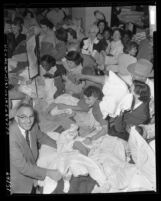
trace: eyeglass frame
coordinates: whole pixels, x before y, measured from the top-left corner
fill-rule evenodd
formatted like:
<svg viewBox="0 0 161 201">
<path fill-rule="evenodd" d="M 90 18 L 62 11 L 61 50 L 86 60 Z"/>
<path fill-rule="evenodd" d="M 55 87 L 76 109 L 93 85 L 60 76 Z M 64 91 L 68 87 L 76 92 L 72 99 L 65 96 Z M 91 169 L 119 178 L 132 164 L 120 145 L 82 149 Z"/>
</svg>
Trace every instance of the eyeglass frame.
<svg viewBox="0 0 161 201">
<path fill-rule="evenodd" d="M 34 113 L 33 115 L 28 117 L 27 116 L 23 116 L 15 115 L 22 120 L 26 120 L 29 119 L 34 118 Z"/>
</svg>

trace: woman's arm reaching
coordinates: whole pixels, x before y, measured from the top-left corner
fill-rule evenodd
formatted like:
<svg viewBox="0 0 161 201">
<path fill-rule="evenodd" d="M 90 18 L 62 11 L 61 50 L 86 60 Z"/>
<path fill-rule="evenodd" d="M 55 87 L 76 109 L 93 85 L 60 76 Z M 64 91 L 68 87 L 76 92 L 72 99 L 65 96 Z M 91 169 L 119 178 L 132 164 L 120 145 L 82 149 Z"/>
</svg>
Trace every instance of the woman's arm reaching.
<svg viewBox="0 0 161 201">
<path fill-rule="evenodd" d="M 105 80 L 105 76 L 97 76 L 87 75 L 79 74 L 81 75 L 77 75 L 77 79 L 80 80 L 87 80 L 100 84 L 104 85 Z"/>
</svg>

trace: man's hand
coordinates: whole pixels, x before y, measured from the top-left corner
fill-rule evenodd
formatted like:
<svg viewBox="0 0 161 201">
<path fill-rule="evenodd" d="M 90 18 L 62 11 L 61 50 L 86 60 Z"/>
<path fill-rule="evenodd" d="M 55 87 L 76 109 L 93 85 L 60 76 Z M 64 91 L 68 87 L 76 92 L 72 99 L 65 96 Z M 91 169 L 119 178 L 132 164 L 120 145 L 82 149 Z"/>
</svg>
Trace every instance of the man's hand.
<svg viewBox="0 0 161 201">
<path fill-rule="evenodd" d="M 46 176 L 47 176 L 56 181 L 58 181 L 62 178 L 62 174 L 57 170 L 49 170 L 48 168 L 47 172 Z"/>
</svg>

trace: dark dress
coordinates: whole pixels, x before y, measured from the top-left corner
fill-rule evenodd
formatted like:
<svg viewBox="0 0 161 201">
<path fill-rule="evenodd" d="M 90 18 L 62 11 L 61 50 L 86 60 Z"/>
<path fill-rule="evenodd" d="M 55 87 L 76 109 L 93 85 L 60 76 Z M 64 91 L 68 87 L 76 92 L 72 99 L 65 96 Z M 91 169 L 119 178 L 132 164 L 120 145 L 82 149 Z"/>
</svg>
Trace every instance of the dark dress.
<svg viewBox="0 0 161 201">
<path fill-rule="evenodd" d="M 115 118 L 114 123 L 114 124 L 109 130 L 109 134 L 113 136 L 116 136 L 123 139 L 127 141 L 129 137 L 129 133 L 126 130 L 126 126 L 137 126 L 141 124 L 147 124 L 150 118 L 149 109 L 149 102 L 144 102 L 135 109 L 127 112 L 127 111 L 123 113 L 124 114 L 120 116 Z"/>
<path fill-rule="evenodd" d="M 106 42 L 106 38 L 105 40 L 104 38 L 100 40 L 98 44 L 95 44 L 95 49 L 100 53 L 103 49 L 105 51 L 107 49 L 108 45 L 107 40 Z"/>
</svg>

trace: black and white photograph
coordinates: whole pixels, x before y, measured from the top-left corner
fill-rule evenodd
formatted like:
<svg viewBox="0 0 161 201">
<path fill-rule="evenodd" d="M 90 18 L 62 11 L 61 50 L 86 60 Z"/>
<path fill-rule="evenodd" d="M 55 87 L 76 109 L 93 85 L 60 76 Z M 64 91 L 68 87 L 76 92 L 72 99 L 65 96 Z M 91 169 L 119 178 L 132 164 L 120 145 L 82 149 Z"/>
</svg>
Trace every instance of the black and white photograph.
<svg viewBox="0 0 161 201">
<path fill-rule="evenodd" d="M 157 164 L 156 149 L 157 143 L 155 139 L 155 96 L 154 91 L 155 81 L 156 59 L 157 7 L 156 3 L 150 4 L 131 4 L 123 3 L 113 4 L 108 2 L 103 4 L 72 5 L 64 4 L 52 4 L 48 5 L 42 4 L 26 4 L 22 6 L 14 4 L 3 4 L 5 67 L 5 72 L 8 77 L 8 86 L 5 90 L 8 95 L 6 99 L 8 110 L 6 117 L 8 121 L 8 130 L 6 137 L 8 144 L 8 169 L 6 166 L 6 192 L 9 196 L 23 194 L 41 195 L 58 194 L 108 194 L 146 192 L 157 193 Z"/>
</svg>

